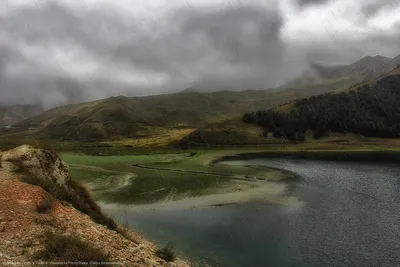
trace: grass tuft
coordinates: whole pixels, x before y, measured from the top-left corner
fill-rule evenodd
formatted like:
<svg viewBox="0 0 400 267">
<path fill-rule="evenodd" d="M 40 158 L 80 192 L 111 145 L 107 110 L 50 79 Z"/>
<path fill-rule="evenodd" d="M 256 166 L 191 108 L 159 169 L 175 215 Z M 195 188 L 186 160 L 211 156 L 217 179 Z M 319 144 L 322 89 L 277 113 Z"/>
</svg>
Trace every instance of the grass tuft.
<svg viewBox="0 0 400 267">
<path fill-rule="evenodd" d="M 53 203 L 53 198 L 49 194 L 45 194 L 45 195 L 41 201 L 41 202 L 37 204 L 36 209 L 37 212 L 40 213 L 46 213 L 50 211 L 52 207 Z"/>
<path fill-rule="evenodd" d="M 103 251 L 99 248 L 93 246 L 89 243 L 82 240 L 77 236 L 66 236 L 58 234 L 52 234 L 48 233 L 46 237 L 44 250 L 38 252 L 36 256 L 37 259 L 45 260 L 50 261 L 75 262 L 88 262 L 90 267 L 90 262 L 105 262 L 110 260 L 110 256 Z"/>
<path fill-rule="evenodd" d="M 73 190 L 76 193 L 74 194 L 69 193 L 66 188 L 53 182 L 48 179 L 44 178 L 40 178 L 33 175 L 25 175 L 20 178 L 22 182 L 42 187 L 46 191 L 55 198 L 70 203 L 73 207 L 82 212 L 90 216 L 92 220 L 100 224 L 104 225 L 108 228 L 115 231 L 118 227 L 114 220 L 113 220 L 104 214 L 103 213 L 100 208 L 93 199 L 87 189 L 81 185 L 77 182 L 72 180 L 67 181 L 67 186 Z"/>
<path fill-rule="evenodd" d="M 174 250 L 172 244 L 169 244 L 162 248 L 158 248 L 155 253 L 156 256 L 168 262 L 172 262 L 176 259 L 176 255 Z"/>
</svg>

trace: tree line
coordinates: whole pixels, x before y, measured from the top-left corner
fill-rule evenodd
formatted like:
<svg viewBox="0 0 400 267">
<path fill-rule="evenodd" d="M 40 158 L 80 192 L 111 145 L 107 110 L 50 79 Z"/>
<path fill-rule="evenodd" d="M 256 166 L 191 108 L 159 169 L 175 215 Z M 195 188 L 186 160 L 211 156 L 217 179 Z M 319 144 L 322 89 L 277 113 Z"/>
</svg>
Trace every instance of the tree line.
<svg viewBox="0 0 400 267">
<path fill-rule="evenodd" d="M 298 100 L 294 103 L 294 107 L 288 113 L 276 112 L 274 110 L 260 111 L 245 114 L 243 118 L 244 122 L 258 125 L 264 128 L 264 136 L 271 132 L 276 137 L 284 137 L 293 141 L 305 141 L 305 131 L 311 130 L 314 138 L 318 139 L 333 132 L 340 133 L 355 133 L 370 137 L 380 137 L 387 138 L 400 136 L 400 76 L 388 76 L 377 81 L 376 85 L 371 86 L 367 85 L 361 85 L 356 90 L 340 93 L 332 93 L 315 96 L 306 99 Z"/>
</svg>

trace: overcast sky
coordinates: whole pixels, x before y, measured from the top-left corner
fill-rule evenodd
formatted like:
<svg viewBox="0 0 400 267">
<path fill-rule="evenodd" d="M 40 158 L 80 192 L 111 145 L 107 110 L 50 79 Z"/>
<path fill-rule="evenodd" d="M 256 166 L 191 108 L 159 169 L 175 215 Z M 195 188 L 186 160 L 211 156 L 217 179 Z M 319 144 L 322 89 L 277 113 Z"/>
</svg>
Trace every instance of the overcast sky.
<svg viewBox="0 0 400 267">
<path fill-rule="evenodd" d="M 303 71 L 309 62 L 328 64 L 338 64 L 351 63 L 366 55 L 381 55 L 393 57 L 400 53 L 400 1 L 396 0 L 189 0 L 26 0 L 0 0 L 0 102 L 21 103 L 39 103 L 46 107 L 107 97 L 113 95 L 145 95 L 179 91 L 189 87 L 204 89 L 246 89 L 275 87 Z"/>
</svg>

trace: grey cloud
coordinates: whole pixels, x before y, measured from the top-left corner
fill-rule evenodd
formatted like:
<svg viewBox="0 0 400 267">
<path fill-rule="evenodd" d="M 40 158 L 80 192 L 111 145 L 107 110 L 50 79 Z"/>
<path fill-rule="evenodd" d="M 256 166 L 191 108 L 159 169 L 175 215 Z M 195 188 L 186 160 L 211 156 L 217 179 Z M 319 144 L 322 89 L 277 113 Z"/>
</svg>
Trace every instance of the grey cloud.
<svg viewBox="0 0 400 267">
<path fill-rule="evenodd" d="M 368 49 L 379 48 L 383 51 L 387 52 L 390 55 L 396 55 L 400 53 L 400 22 L 399 22 L 394 25 L 394 27 L 390 31 L 372 34 L 369 38 L 360 44 L 364 49 L 368 51 Z"/>
<path fill-rule="evenodd" d="M 249 62 L 259 64 L 257 65 L 272 64 L 271 59 L 275 61 L 275 57 L 280 58 L 282 51 L 284 45 L 280 39 L 279 32 L 283 22 L 281 17 L 276 12 L 253 7 L 251 7 L 246 9 L 241 8 L 235 9 L 230 9 L 219 12 L 204 12 L 196 14 L 189 14 L 188 18 L 183 23 L 183 33 L 189 36 L 196 34 L 202 35 L 209 39 L 215 48 L 220 50 L 228 61 L 237 62 Z"/>
<path fill-rule="evenodd" d="M 366 1 L 361 10 L 362 14 L 367 17 L 373 17 L 383 9 L 388 7 L 398 5 L 400 2 L 397 0 L 368 0 L 370 1 Z"/>
<path fill-rule="evenodd" d="M 361 58 L 366 55 L 366 52 L 357 45 L 348 42 L 343 40 L 344 41 L 339 41 L 333 44 L 326 44 L 316 45 L 311 49 L 306 52 L 307 61 L 313 63 L 329 65 L 339 65 L 345 63 L 350 63 L 355 61 Z"/>
<path fill-rule="evenodd" d="M 301 6 L 302 6 L 319 5 L 328 3 L 328 2 L 332 0 L 298 0 L 298 4 Z"/>
<path fill-rule="evenodd" d="M 141 24 L 134 18 L 121 17 L 119 13 L 107 12 L 100 9 L 82 10 L 75 10 L 53 3 L 33 9 L 26 7 L 10 15 L 1 27 L 0 32 L 16 40 L 17 47 L 38 46 L 43 50 L 56 48 L 79 49 L 92 57 L 101 64 L 124 68 L 129 67 L 146 72 L 166 74 L 169 78 L 164 85 L 150 83 L 147 87 L 131 85 L 131 94 L 140 93 L 147 89 L 149 93 L 159 93 L 165 91 L 176 91 L 194 85 L 238 89 L 256 87 L 270 87 L 282 82 L 289 71 L 282 72 L 282 64 L 285 53 L 285 46 L 280 37 L 280 30 L 283 23 L 281 16 L 275 11 L 256 6 L 234 6 L 219 10 L 178 9 L 174 11 L 163 21 L 156 22 L 152 25 L 136 26 Z M 62 74 L 59 69 L 44 69 L 40 75 L 40 69 L 35 71 L 36 76 L 28 75 L 21 75 L 16 82 L 16 77 L 7 76 L 2 84 L 2 95 L 10 97 L 12 91 L 13 97 L 28 97 L 51 103 L 45 105 L 57 104 L 97 98 L 122 92 L 129 93 L 127 85 L 115 80 L 106 73 L 98 77 L 91 77 L 87 79 L 75 79 L 66 74 Z M 154 33 L 146 28 L 154 26 Z M 25 68 L 29 68 L 29 64 L 22 64 Z"/>
<path fill-rule="evenodd" d="M 396 33 L 386 33 L 358 41 L 337 38 L 328 44 L 319 40 L 315 43 L 308 43 L 306 48 L 294 43 L 287 43 L 280 34 L 285 23 L 279 11 L 255 5 L 241 5 L 225 7 L 193 8 L 175 9 L 159 21 L 148 22 L 114 9 L 103 9 L 99 6 L 94 8 L 73 8 L 53 3 L 34 7 L 24 7 L 2 19 L 0 26 L 0 99 L 15 102 L 31 102 L 40 103 L 47 107 L 96 99 L 114 95 L 139 95 L 179 91 L 190 86 L 206 90 L 213 89 L 247 89 L 273 87 L 281 84 L 301 72 L 306 67 L 308 61 L 326 64 L 340 63 L 360 58 L 363 53 L 383 50 L 393 52 L 398 48 L 398 39 L 394 37 Z M 52 56 L 54 51 L 60 50 L 61 54 L 70 52 L 88 57 L 99 70 L 89 76 L 81 75 L 77 77 L 57 65 L 57 60 Z M 132 73 L 132 77 L 141 73 L 146 76 L 147 83 L 126 82 L 117 77 L 119 73 Z M 322 4 L 328 1 L 309 1 L 301 0 L 300 5 Z M 167 77 L 161 82 L 157 81 L 158 76 Z M 86 59 L 76 58 L 84 64 Z"/>
<path fill-rule="evenodd" d="M 209 11 L 197 12 L 191 11 L 187 12 L 182 20 L 183 35 L 189 38 L 201 37 L 203 40 L 207 40 L 217 52 L 224 64 L 236 68 L 236 73 L 225 73 L 217 69 L 218 65 L 214 66 L 212 72 L 208 73 L 198 79 L 197 83 L 199 87 L 228 87 L 235 89 L 240 89 L 256 86 L 262 88 L 266 86 L 274 86 L 279 80 L 282 82 L 283 75 L 282 66 L 285 54 L 285 45 L 281 39 L 280 32 L 283 22 L 281 17 L 276 11 L 260 9 L 259 7 L 249 7 L 247 8 L 234 8 L 228 9 L 218 12 Z"/>
</svg>

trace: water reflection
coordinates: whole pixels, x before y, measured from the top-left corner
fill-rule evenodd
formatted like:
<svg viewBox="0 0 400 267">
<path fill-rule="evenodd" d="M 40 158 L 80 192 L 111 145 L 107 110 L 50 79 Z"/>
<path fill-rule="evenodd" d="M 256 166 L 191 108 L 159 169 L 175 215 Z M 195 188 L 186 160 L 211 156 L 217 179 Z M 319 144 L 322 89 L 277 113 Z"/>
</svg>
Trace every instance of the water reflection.
<svg viewBox="0 0 400 267">
<path fill-rule="evenodd" d="M 142 231 L 145 236 L 161 245 L 172 241 L 183 254 L 202 261 L 200 265 L 204 266 L 204 261 L 213 266 L 366 266 L 400 266 L 400 213 L 399 178 L 400 168 L 395 165 L 383 164 L 336 163 L 330 162 L 280 159 L 276 160 L 261 160 L 242 162 L 231 162 L 231 164 L 244 164 L 257 165 L 279 168 L 294 172 L 302 177 L 300 181 L 289 184 L 286 192 L 297 197 L 302 201 L 292 205 L 285 205 L 258 203 L 192 209 L 124 212 L 113 210 L 108 211 L 123 222 L 127 221 L 136 229 Z"/>
</svg>

